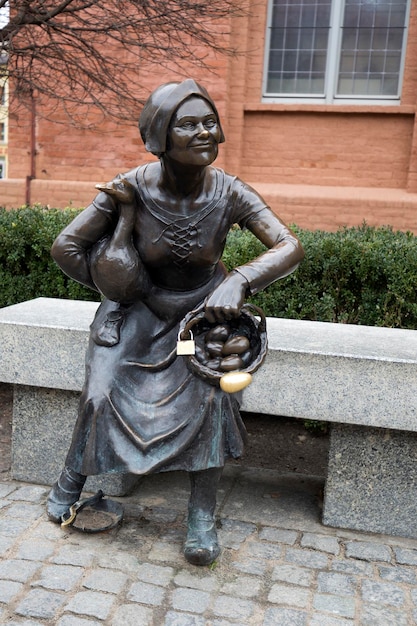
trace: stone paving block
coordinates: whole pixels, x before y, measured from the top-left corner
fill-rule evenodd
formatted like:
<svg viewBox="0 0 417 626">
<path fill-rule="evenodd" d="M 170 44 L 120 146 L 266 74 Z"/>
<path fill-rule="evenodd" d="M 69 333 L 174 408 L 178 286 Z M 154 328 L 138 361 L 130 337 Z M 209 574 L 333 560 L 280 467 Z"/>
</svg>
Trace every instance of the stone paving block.
<svg viewBox="0 0 417 626">
<path fill-rule="evenodd" d="M 7 626 L 44 626 L 45 622 L 43 621 L 41 622 L 37 620 L 36 621 L 29 619 L 25 619 L 17 618 L 16 620 L 12 619 L 7 620 Z M 1 617 L 1 612 L 0 615 Z"/>
<path fill-rule="evenodd" d="M 315 609 L 337 615 L 343 617 L 353 618 L 355 615 L 355 599 L 347 596 L 342 596 L 323 594 L 315 593 L 313 604 Z"/>
<path fill-rule="evenodd" d="M 339 573 L 331 572 L 318 572 L 317 583 L 318 592 L 321 593 L 339 595 L 354 595 L 357 587 L 357 580 L 355 577 Z"/>
<path fill-rule="evenodd" d="M 17 558 L 30 560 L 43 561 L 52 555 L 55 549 L 54 543 L 50 541 L 37 541 L 29 540 L 21 543 L 17 551 L 16 556 Z"/>
<path fill-rule="evenodd" d="M 326 615 L 322 613 L 315 613 L 309 622 L 309 626 L 347 626 L 354 625 L 354 620 L 350 619 L 341 618 L 337 618 L 333 616 Z"/>
<path fill-rule="evenodd" d="M 248 626 L 248 622 L 236 622 L 234 621 L 232 622 L 228 620 L 221 618 L 217 619 L 211 620 L 209 621 L 210 626 Z M 252 621 L 251 623 L 256 624 L 256 621 Z"/>
<path fill-rule="evenodd" d="M 137 573 L 137 577 L 144 582 L 148 582 L 152 584 L 160 586 L 165 587 L 169 585 L 174 574 L 174 570 L 173 567 L 156 565 L 148 563 L 144 563 L 139 566 Z"/>
<path fill-rule="evenodd" d="M 153 545 L 149 555 L 150 560 L 153 560 L 165 562 L 175 562 L 183 559 L 181 547 L 176 544 L 172 544 L 164 542 L 158 541 Z"/>
<path fill-rule="evenodd" d="M 161 606 L 165 596 L 165 590 L 161 587 L 147 583 L 141 582 L 137 582 L 132 585 L 127 595 L 128 600 L 144 604 L 148 604 L 152 606 Z"/>
<path fill-rule="evenodd" d="M 266 527 L 268 528 L 263 528 L 259 534 L 259 539 L 267 541 L 281 543 L 292 545 L 295 543 L 298 537 L 298 532 L 289 530 L 278 529 L 271 527 Z"/>
<path fill-rule="evenodd" d="M 315 572 L 309 569 L 295 565 L 285 564 L 279 564 L 273 570 L 271 578 L 275 581 L 275 580 L 305 587 L 309 586 L 312 582 Z"/>
<path fill-rule="evenodd" d="M 285 554 L 285 560 L 288 562 L 294 563 L 305 567 L 321 569 L 326 568 L 328 564 L 328 556 L 324 554 L 319 553 L 310 551 L 306 549 L 291 548 L 287 548 Z"/>
<path fill-rule="evenodd" d="M 20 593 L 24 586 L 22 583 L 12 581 L 4 580 L 0 580 L 0 603 L 5 603 L 5 604 L 9 603 L 12 599 Z"/>
<path fill-rule="evenodd" d="M 238 550 L 242 543 L 252 534 L 256 533 L 256 526 L 253 524 L 226 519 L 221 519 L 221 525 L 218 531 L 219 540 L 222 547 Z"/>
<path fill-rule="evenodd" d="M 63 564 L 87 567 L 91 565 L 95 557 L 94 553 L 89 551 L 82 547 L 78 548 L 72 545 L 64 545 L 59 551 L 51 560 L 54 563 L 59 564 Z"/>
<path fill-rule="evenodd" d="M 254 523 L 243 522 L 235 519 L 221 518 L 219 532 L 233 532 L 237 538 L 242 540 L 246 539 L 257 531 L 257 527 Z"/>
<path fill-rule="evenodd" d="M 39 568 L 41 564 L 39 562 L 35 562 L 13 559 L 7 559 L 0 562 L 0 579 L 7 580 L 7 579 L 18 582 L 24 582 L 28 581 Z"/>
<path fill-rule="evenodd" d="M 391 550 L 388 546 L 378 543 L 353 541 L 353 542 L 346 542 L 346 556 L 350 558 L 355 558 L 359 560 L 374 561 L 391 562 L 392 558 Z"/>
<path fill-rule="evenodd" d="M 396 611 L 385 606 L 371 605 L 364 604 L 359 617 L 360 621 L 360 626 L 411 626 L 414 622 L 410 621 L 405 613 L 401 611 Z"/>
<path fill-rule="evenodd" d="M 397 563 L 407 565 L 417 566 L 417 550 L 395 547 L 394 552 Z"/>
<path fill-rule="evenodd" d="M 266 611 L 264 620 L 262 626 L 307 626 L 307 615 L 305 612 L 286 608 L 271 608 Z"/>
<path fill-rule="evenodd" d="M 16 614 L 26 617 L 31 617 L 51 620 L 55 618 L 57 612 L 65 602 L 65 596 L 56 592 L 39 589 L 32 589 L 18 605 L 15 611 Z"/>
<path fill-rule="evenodd" d="M 147 510 L 146 515 L 146 519 L 153 522 L 171 523 L 175 522 L 178 516 L 178 511 L 170 508 L 160 507 L 154 506 L 151 510 Z"/>
<path fill-rule="evenodd" d="M 1 555 L 5 555 L 8 550 L 13 546 L 16 540 L 16 538 L 12 537 L 8 537 L 0 536 L 0 553 Z"/>
<path fill-rule="evenodd" d="M 409 567 L 403 567 L 396 565 L 398 566 L 382 566 L 378 567 L 379 574 L 382 579 L 393 582 L 412 584 L 416 584 L 417 580 L 415 571 Z"/>
<path fill-rule="evenodd" d="M 32 485 L 26 485 L 14 490 L 8 497 L 9 500 L 20 500 L 30 502 L 41 503 L 45 499 L 49 492 L 49 488 Z"/>
<path fill-rule="evenodd" d="M 282 547 L 278 545 L 272 543 L 256 542 L 250 542 L 247 547 L 247 552 L 248 556 L 253 557 L 258 559 L 277 560 L 281 558 L 282 554 Z"/>
<path fill-rule="evenodd" d="M 238 560 L 233 562 L 233 567 L 238 570 L 245 573 L 260 576 L 264 575 L 267 569 L 267 562 L 258 559 L 244 558 L 242 554 L 242 560 Z"/>
<path fill-rule="evenodd" d="M 121 592 L 125 586 L 128 578 L 125 574 L 119 571 L 103 569 L 96 569 L 88 574 L 86 578 L 83 582 L 83 587 L 93 590 L 117 594 Z"/>
<path fill-rule="evenodd" d="M 172 605 L 174 609 L 192 613 L 201 614 L 205 612 L 208 607 L 211 600 L 210 594 L 206 592 L 188 588 L 176 588 L 172 594 Z"/>
<path fill-rule="evenodd" d="M 200 616 L 192 615 L 184 613 L 179 613 L 175 611 L 168 611 L 165 617 L 165 622 L 164 620 L 163 626 L 206 626 L 207 624 L 206 619 Z"/>
<path fill-rule="evenodd" d="M 367 576 L 372 577 L 373 573 L 373 566 L 370 562 L 356 560 L 352 559 L 334 559 L 331 565 L 331 569 L 335 571 L 343 572 L 347 574 L 362 574 Z"/>
<path fill-rule="evenodd" d="M 0 498 L 4 498 L 8 496 L 14 491 L 16 490 L 16 486 L 12 485 L 8 483 L 0 483 Z"/>
<path fill-rule="evenodd" d="M 215 576 L 202 575 L 199 573 L 190 572 L 186 570 L 182 570 L 176 575 L 174 579 L 174 583 L 178 586 L 183 587 L 188 587 L 201 590 L 203 591 L 212 592 L 216 590 L 218 586 L 218 583 Z"/>
<path fill-rule="evenodd" d="M 18 502 L 11 504 L 8 508 L 3 511 L 2 515 L 4 519 L 9 518 L 13 520 L 17 519 L 30 520 L 36 520 L 41 517 L 44 512 L 44 507 L 38 504 L 34 504 L 26 502 Z"/>
<path fill-rule="evenodd" d="M 340 554 L 340 544 L 338 538 L 336 537 L 321 535 L 313 533 L 303 533 L 300 543 L 302 547 L 309 548 L 320 551 L 336 555 Z"/>
<path fill-rule="evenodd" d="M 236 620 L 248 620 L 252 615 L 254 611 L 254 603 L 251 601 L 224 595 L 217 597 L 215 601 L 213 611 L 215 615 L 233 619 Z"/>
<path fill-rule="evenodd" d="M 47 520 L 46 515 L 45 518 L 38 521 L 37 525 L 30 529 L 30 536 L 34 538 L 38 538 L 50 541 L 55 540 L 59 541 L 63 536 L 63 531 L 59 524 L 52 523 L 51 521 Z"/>
<path fill-rule="evenodd" d="M 234 596 L 245 598 L 251 598 L 255 597 L 259 594 L 261 586 L 261 580 L 251 577 L 240 576 L 232 582 L 226 583 L 221 587 L 222 594 L 223 593 Z"/>
<path fill-rule="evenodd" d="M 415 604 L 417 607 L 417 589 L 415 588 L 413 589 L 411 589 L 411 597 L 413 604 Z"/>
<path fill-rule="evenodd" d="M 183 544 L 186 531 L 186 526 L 184 521 L 183 527 L 179 528 L 166 525 L 158 531 L 158 536 L 161 541 L 167 541 L 165 542 Z"/>
<path fill-rule="evenodd" d="M 362 583 L 362 597 L 365 602 L 400 607 L 404 606 L 405 598 L 403 589 L 396 585 L 389 583 L 381 583 L 369 580 L 364 580 Z"/>
<path fill-rule="evenodd" d="M 305 608 L 308 606 L 311 593 L 309 589 L 303 588 L 296 588 L 278 584 L 274 584 L 271 589 L 268 595 L 268 601 L 272 603 L 284 605 L 288 605 L 299 608 Z"/>
<path fill-rule="evenodd" d="M 119 606 L 111 619 L 112 626 L 153 626 L 153 613 L 152 609 L 136 604 L 124 604 Z"/>
<path fill-rule="evenodd" d="M 102 622 L 100 621 L 93 620 L 81 618 L 79 616 L 65 615 L 60 618 L 56 624 L 56 626 L 102 626 Z"/>
<path fill-rule="evenodd" d="M 38 586 L 59 591 L 69 592 L 77 584 L 83 575 L 84 571 L 82 567 L 51 565 L 42 568 L 39 573 L 39 578 L 37 578 L 32 582 L 32 586 Z"/>
<path fill-rule="evenodd" d="M 32 524 L 32 520 L 16 519 L 12 520 L 7 518 L 2 518 L 0 521 L 0 536 L 13 537 L 17 537 L 27 530 Z"/>
<path fill-rule="evenodd" d="M 65 610 L 78 614 L 89 616 L 102 620 L 107 619 L 115 602 L 115 596 L 99 592 L 89 591 L 82 591 L 73 596 L 65 606 Z"/>
<path fill-rule="evenodd" d="M 133 555 L 129 554 L 124 551 L 117 550 L 113 552 L 106 551 L 105 555 L 98 555 L 97 564 L 101 567 L 111 569 L 118 569 L 123 571 L 132 573 L 137 572 L 141 565 L 137 557 Z"/>
</svg>

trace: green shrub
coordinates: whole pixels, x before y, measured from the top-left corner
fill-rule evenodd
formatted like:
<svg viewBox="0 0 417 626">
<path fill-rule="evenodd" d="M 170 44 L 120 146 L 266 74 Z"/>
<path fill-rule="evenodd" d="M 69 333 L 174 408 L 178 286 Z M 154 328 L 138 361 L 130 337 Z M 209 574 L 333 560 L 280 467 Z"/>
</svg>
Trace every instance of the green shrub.
<svg viewBox="0 0 417 626">
<path fill-rule="evenodd" d="M 389 227 L 376 228 L 363 225 L 355 228 L 343 228 L 336 232 L 310 231 L 294 228 L 305 250 L 305 258 L 295 273 L 275 283 L 252 298 L 253 302 L 262 307 L 266 315 L 287 318 L 390 327 L 417 328 L 417 238 L 411 233 L 395 232 Z M 250 232 L 237 229 L 230 233 L 224 258 L 226 265 L 230 268 L 259 253 L 264 249 Z M 246 257 L 247 249 L 251 253 Z"/>
<path fill-rule="evenodd" d="M 59 210 L 36 206 L 24 207 L 7 211 L 0 207 L 0 308 L 9 305 L 42 296 L 49 297 L 88 300 L 100 299 L 98 295 L 70 279 L 59 269 L 50 256 L 50 250 L 52 243 L 56 236 L 76 215 L 79 211 L 73 209 Z"/>
<path fill-rule="evenodd" d="M 264 309 L 266 315 L 280 317 L 357 324 L 409 328 L 417 328 L 417 238 L 411 233 L 395 232 L 389 227 L 378 228 L 362 225 L 361 227 L 340 229 L 336 232 L 311 231 L 294 228 L 305 249 L 306 257 L 296 272 L 253 297 L 253 301 Z M 55 237 L 80 211 L 75 209 L 58 210 L 35 206 L 6 211 L 0 207 L 0 307 L 42 296 L 99 301 L 99 295 L 66 277 L 50 257 L 50 248 Z M 235 228 L 229 233 L 223 259 L 229 269 L 246 262 L 259 254 L 265 249 L 251 233 Z"/>
</svg>

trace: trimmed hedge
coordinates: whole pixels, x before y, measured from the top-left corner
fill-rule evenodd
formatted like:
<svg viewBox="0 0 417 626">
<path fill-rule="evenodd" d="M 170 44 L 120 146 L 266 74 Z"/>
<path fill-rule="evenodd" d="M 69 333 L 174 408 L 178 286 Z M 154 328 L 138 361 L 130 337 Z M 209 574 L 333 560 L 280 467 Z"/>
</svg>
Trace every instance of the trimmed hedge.
<svg viewBox="0 0 417 626">
<path fill-rule="evenodd" d="M 333 233 L 294 228 L 305 249 L 306 257 L 296 272 L 251 299 L 262 308 L 268 316 L 357 324 L 409 328 L 417 328 L 417 238 L 411 233 L 392 230 L 388 227 L 376 228 L 365 225 L 355 228 L 345 228 Z M 59 210 L 35 206 L 6 211 L 0 207 L 0 307 L 41 296 L 99 301 L 99 295 L 66 277 L 50 258 L 50 249 L 55 236 L 80 212 L 76 209 Z M 246 262 L 265 249 L 251 233 L 236 228 L 230 232 L 223 259 L 229 269 Z"/>
<path fill-rule="evenodd" d="M 271 286 L 254 297 L 253 301 L 264 309 L 266 315 L 287 318 L 412 329 L 417 328 L 417 237 L 410 232 L 394 231 L 389 227 L 374 228 L 365 224 L 359 227 L 341 229 L 336 232 L 308 231 L 292 227 L 300 239 L 305 250 L 305 259 L 295 273 Z M 237 265 L 258 254 L 264 249 L 249 232 L 231 231 L 224 259 L 229 268 Z"/>
<path fill-rule="evenodd" d="M 88 300 L 100 300 L 99 294 L 77 283 L 66 276 L 54 262 L 50 255 L 52 243 L 57 235 L 80 211 L 75 209 L 49 209 L 38 206 L 9 210 L 0 207 L 0 308 L 37 297 L 49 297 Z"/>
</svg>

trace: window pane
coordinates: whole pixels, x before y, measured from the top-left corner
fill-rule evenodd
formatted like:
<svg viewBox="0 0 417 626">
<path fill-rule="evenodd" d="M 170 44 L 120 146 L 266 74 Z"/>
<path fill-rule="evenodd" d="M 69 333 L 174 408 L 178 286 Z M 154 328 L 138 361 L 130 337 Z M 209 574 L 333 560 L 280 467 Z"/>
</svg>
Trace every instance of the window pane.
<svg viewBox="0 0 417 626">
<path fill-rule="evenodd" d="M 408 0 L 270 0 L 272 7 L 269 31 L 270 43 L 266 82 L 267 93 L 272 96 L 287 95 L 305 97 L 309 95 L 320 96 L 330 101 L 335 97 L 398 97 L 404 48 Z"/>
<path fill-rule="evenodd" d="M 398 94 L 399 78 L 400 71 L 407 4 L 407 0 L 346 0 L 342 33 L 342 37 L 337 95 L 380 96 L 394 96 Z"/>
<path fill-rule="evenodd" d="M 318 94 L 324 91 L 326 61 L 331 5 L 331 0 L 287 0 L 281 1 L 275 0 L 273 4 L 270 38 L 270 51 L 268 71 L 267 90 L 271 93 Z"/>
</svg>

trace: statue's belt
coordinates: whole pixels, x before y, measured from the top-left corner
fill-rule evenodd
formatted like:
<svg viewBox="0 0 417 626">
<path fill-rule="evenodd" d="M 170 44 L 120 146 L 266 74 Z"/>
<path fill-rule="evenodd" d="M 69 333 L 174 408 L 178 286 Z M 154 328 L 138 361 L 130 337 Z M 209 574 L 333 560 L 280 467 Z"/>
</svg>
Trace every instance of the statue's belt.
<svg viewBox="0 0 417 626">
<path fill-rule="evenodd" d="M 112 500 L 105 498 L 103 491 L 99 490 L 96 494 L 88 498 L 75 502 L 61 518 L 61 528 L 71 527 L 82 532 L 92 533 L 106 531 L 114 528 L 122 522 L 123 516 L 123 508 L 121 504 Z M 83 510 L 84 512 L 81 516 L 77 517 Z"/>
</svg>

